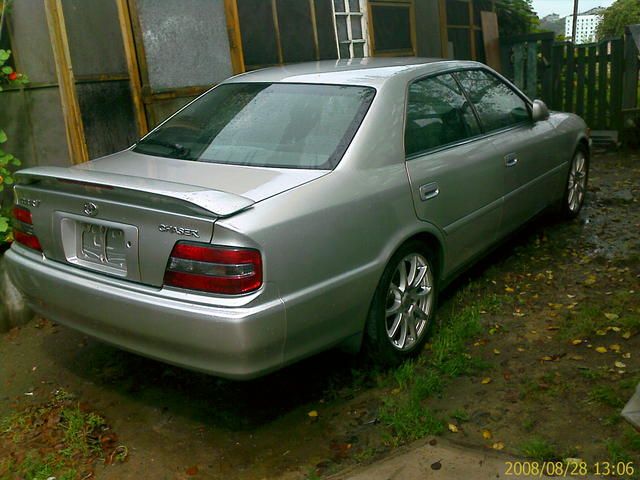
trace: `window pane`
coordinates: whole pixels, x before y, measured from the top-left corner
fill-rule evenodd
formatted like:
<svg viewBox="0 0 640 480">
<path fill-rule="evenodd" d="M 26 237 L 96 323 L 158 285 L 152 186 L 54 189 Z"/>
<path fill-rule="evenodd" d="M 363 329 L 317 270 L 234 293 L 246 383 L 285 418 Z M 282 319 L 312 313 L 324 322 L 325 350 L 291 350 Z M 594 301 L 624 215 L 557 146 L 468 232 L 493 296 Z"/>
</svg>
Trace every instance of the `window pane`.
<svg viewBox="0 0 640 480">
<path fill-rule="evenodd" d="M 375 49 L 380 52 L 389 51 L 409 51 L 413 49 L 411 38 L 412 29 L 410 19 L 410 10 L 407 6 L 384 5 L 371 5 L 371 9 L 373 28 Z"/>
<path fill-rule="evenodd" d="M 339 48 L 340 50 L 340 58 L 344 59 L 348 59 L 351 58 L 349 47 L 350 43 L 341 43 Z"/>
<path fill-rule="evenodd" d="M 529 119 L 529 112 L 525 101 L 507 85 L 495 76 L 480 70 L 460 72 L 456 74 L 477 110 L 482 124 L 486 131 L 491 131 L 511 126 L 520 123 Z"/>
<path fill-rule="evenodd" d="M 480 133 L 480 128 L 470 106 L 454 80 L 450 75 L 446 74 L 436 77 L 429 78 L 413 83 L 409 89 L 409 93 L 405 139 L 405 149 L 407 156 L 475 136 Z"/>
<path fill-rule="evenodd" d="M 359 0 L 349 0 L 349 4 L 350 12 L 361 12 Z"/>
<path fill-rule="evenodd" d="M 362 17 L 359 15 L 352 15 L 350 17 L 352 33 L 352 39 L 355 40 L 362 39 Z"/>
<path fill-rule="evenodd" d="M 336 16 L 336 23 L 337 27 L 338 41 L 342 41 L 349 40 L 348 36 L 347 23 L 347 16 Z"/>
<path fill-rule="evenodd" d="M 448 0 L 446 2 L 447 23 L 450 25 L 470 25 L 469 10 L 469 2 L 465 0 Z"/>
<path fill-rule="evenodd" d="M 365 57 L 364 56 L 364 43 L 355 43 L 353 44 L 354 52 L 354 57 L 359 58 Z"/>
<path fill-rule="evenodd" d="M 365 87 L 305 84 L 232 83 L 217 87 L 188 106 L 136 145 L 135 151 L 161 157 L 213 163 L 270 167 L 326 169 L 335 166 L 348 146 L 374 95 L 374 89 Z"/>
<path fill-rule="evenodd" d="M 345 10 L 345 0 L 334 0 L 334 7 L 336 12 L 344 12 Z"/>
</svg>

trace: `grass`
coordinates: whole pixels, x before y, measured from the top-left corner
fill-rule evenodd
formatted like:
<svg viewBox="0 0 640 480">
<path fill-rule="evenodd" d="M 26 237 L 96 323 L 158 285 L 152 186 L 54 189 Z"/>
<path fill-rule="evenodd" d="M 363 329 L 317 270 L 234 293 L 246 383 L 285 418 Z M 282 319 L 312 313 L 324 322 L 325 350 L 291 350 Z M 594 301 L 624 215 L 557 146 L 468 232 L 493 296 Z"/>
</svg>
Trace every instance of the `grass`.
<svg viewBox="0 0 640 480">
<path fill-rule="evenodd" d="M 394 395 L 384 400 L 379 415 L 381 421 L 389 427 L 391 435 L 391 443 L 396 446 L 428 435 L 441 434 L 445 429 L 445 422 L 426 405 L 426 400 L 435 395 L 440 394 L 450 380 L 459 376 L 473 373 L 487 366 L 467 353 L 467 343 L 481 333 L 480 312 L 493 308 L 497 302 L 496 298 L 483 299 L 466 306 L 461 306 L 465 298 L 470 295 L 471 290 L 467 288 L 455 299 L 451 313 L 440 328 L 434 333 L 432 343 L 427 347 L 431 354 L 421 356 L 419 360 L 406 362 L 391 373 L 392 380 L 397 387 Z M 453 412 L 452 417 L 459 421 L 468 421 L 468 414 L 463 411 Z"/>
<path fill-rule="evenodd" d="M 600 385 L 595 387 L 589 392 L 588 399 L 590 401 L 595 402 L 614 408 L 620 408 L 625 405 L 625 400 L 619 397 L 613 388 L 604 385 Z"/>
<path fill-rule="evenodd" d="M 521 444 L 520 449 L 521 454 L 532 459 L 542 461 L 551 461 L 563 458 L 558 453 L 555 446 L 547 440 L 539 437 L 534 437 Z"/>
<path fill-rule="evenodd" d="M 78 477 L 78 469 L 84 472 L 91 472 L 95 461 L 109 457 L 109 460 L 123 461 L 122 452 L 126 452 L 126 448 L 119 446 L 115 448 L 115 437 L 108 428 L 103 418 L 92 412 L 87 412 L 64 391 L 59 391 L 46 403 L 29 407 L 0 419 L 0 450 L 6 453 L 8 458 L 0 463 L 0 478 L 20 478 L 38 480 L 54 477 L 59 480 L 70 480 Z"/>
</svg>

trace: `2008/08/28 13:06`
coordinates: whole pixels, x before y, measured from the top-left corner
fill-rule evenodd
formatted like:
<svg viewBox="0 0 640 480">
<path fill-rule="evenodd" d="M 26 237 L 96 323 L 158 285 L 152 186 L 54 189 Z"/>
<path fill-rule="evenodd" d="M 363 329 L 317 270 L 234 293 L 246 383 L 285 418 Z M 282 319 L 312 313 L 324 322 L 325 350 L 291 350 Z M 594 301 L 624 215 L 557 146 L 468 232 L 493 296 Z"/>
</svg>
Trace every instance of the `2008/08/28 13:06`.
<svg viewBox="0 0 640 480">
<path fill-rule="evenodd" d="M 569 462 L 555 461 L 505 461 L 506 469 L 505 476 L 538 477 L 547 476 L 578 477 L 590 475 L 607 477 L 612 476 L 622 477 L 635 475 L 636 469 L 634 462 L 616 462 L 606 461 L 590 463 L 579 461 Z"/>
</svg>

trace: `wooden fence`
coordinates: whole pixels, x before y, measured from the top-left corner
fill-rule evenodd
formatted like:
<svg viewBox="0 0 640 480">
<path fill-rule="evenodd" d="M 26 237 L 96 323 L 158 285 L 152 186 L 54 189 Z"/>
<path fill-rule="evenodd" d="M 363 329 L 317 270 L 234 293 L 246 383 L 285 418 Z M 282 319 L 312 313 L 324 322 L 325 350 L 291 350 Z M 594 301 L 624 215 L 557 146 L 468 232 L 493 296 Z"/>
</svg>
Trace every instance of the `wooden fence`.
<svg viewBox="0 0 640 480">
<path fill-rule="evenodd" d="M 541 98 L 553 109 L 572 112 L 582 116 L 590 127 L 596 130 L 622 130 L 625 112 L 638 110 L 638 49 L 630 34 L 623 38 L 608 39 L 597 43 L 578 45 L 568 42 L 554 42 L 554 33 L 547 32 L 509 38 L 501 40 L 501 57 L 503 73 L 532 98 Z"/>
</svg>

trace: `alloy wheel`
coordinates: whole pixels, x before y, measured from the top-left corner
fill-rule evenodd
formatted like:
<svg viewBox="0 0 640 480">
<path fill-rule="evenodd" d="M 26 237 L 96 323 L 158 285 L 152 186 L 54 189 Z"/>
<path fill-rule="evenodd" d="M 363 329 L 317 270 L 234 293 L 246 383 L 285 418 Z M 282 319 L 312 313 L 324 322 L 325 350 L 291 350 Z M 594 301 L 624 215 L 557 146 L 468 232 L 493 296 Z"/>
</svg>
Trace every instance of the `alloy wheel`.
<svg viewBox="0 0 640 480">
<path fill-rule="evenodd" d="M 434 279 L 432 269 L 426 257 L 417 253 L 413 253 L 404 257 L 397 266 L 390 283 L 385 306 L 385 325 L 388 338 L 395 349 L 402 351 L 411 350 L 426 332 L 433 306 L 434 288 Z"/>
</svg>

